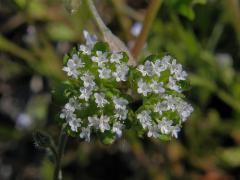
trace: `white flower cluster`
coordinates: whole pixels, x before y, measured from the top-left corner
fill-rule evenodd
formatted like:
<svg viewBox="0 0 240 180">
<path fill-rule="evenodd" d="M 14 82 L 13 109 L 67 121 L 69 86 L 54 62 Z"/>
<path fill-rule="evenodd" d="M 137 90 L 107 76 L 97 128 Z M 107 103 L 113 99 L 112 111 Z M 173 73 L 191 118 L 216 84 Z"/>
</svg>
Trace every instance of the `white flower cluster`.
<svg viewBox="0 0 240 180">
<path fill-rule="evenodd" d="M 156 138 L 160 136 L 160 134 L 170 134 L 177 139 L 178 135 L 182 122 L 185 122 L 190 115 L 193 111 L 193 110 L 192 106 L 181 99 L 182 98 L 171 96 L 173 95 L 163 95 L 162 99 L 159 103 L 153 104 L 152 108 L 147 109 L 142 111 L 138 113 L 137 118 L 144 129 L 148 131 L 148 137 L 154 137 Z M 175 115 L 175 119 L 177 115 L 179 118 L 178 122 L 174 122 L 174 120 L 170 120 L 167 116 L 172 113 L 176 114 Z M 156 117 L 158 118 L 153 118 Z"/>
<path fill-rule="evenodd" d="M 145 65 L 139 65 L 137 69 L 137 70 L 141 72 L 141 74 L 143 77 L 138 80 L 138 90 L 137 88 L 138 93 L 144 95 L 142 96 L 146 96 L 150 93 L 164 93 L 166 88 L 173 90 L 177 92 L 181 92 L 181 88 L 177 83 L 177 82 L 182 80 L 186 80 L 187 74 L 182 68 L 182 65 L 176 63 L 176 59 L 172 60 L 171 56 L 164 56 L 162 59 L 158 59 L 154 62 L 150 62 L 149 60 L 145 61 Z M 169 72 L 169 76 L 167 82 L 161 82 L 161 78 L 163 73 L 165 72 L 167 71 Z M 160 82 L 159 82 L 154 79 L 160 79 Z M 147 78 L 147 81 L 143 80 Z"/>
<path fill-rule="evenodd" d="M 88 32 L 84 31 L 84 36 L 86 40 L 86 44 L 79 47 L 79 51 L 73 54 L 71 58 L 69 58 L 67 63 L 63 70 L 74 80 L 78 80 L 78 92 L 73 95 L 65 105 L 59 118 L 65 119 L 69 126 L 72 132 L 78 133 L 80 137 L 90 142 L 90 136 L 92 132 L 99 133 L 103 133 L 107 131 L 118 137 L 122 136 L 122 130 L 124 127 L 124 120 L 127 119 L 128 109 L 127 107 L 128 101 L 122 97 L 115 95 L 109 95 L 101 89 L 103 85 L 102 84 L 101 79 L 109 79 L 109 83 L 114 82 L 126 81 L 129 68 L 126 62 L 122 62 L 123 54 L 115 52 L 105 52 L 98 50 L 94 51 L 93 49 L 96 42 L 96 37 L 89 34 Z M 81 112 L 87 109 L 88 113 L 87 117 L 81 118 Z M 92 61 L 89 64 L 88 60 Z"/>
<path fill-rule="evenodd" d="M 84 36 L 86 40 L 86 45 L 80 45 L 79 48 L 79 54 L 88 55 L 91 60 L 97 64 L 98 68 L 99 78 L 102 79 L 108 79 L 113 78 L 118 82 L 127 80 L 127 76 L 129 69 L 129 68 L 126 62 L 122 62 L 123 56 L 123 55 L 120 51 L 120 53 L 114 51 L 112 52 L 105 52 L 98 50 L 94 53 L 92 51 L 93 47 L 96 42 L 96 38 L 95 36 L 91 36 L 88 32 L 84 31 Z M 68 61 L 66 65 L 63 69 L 67 74 L 69 76 L 75 79 L 81 78 L 82 75 L 81 75 L 79 70 L 85 66 L 85 63 L 82 58 L 80 58 L 78 54 L 73 54 L 71 58 Z"/>
<path fill-rule="evenodd" d="M 90 141 L 90 137 L 91 131 L 95 131 L 98 132 L 103 133 L 106 131 L 110 131 L 115 134 L 116 134 L 117 137 L 121 137 L 122 133 L 122 129 L 124 128 L 124 120 L 126 120 L 128 112 L 127 106 L 129 102 L 125 99 L 121 97 L 113 96 L 111 99 L 111 101 L 106 99 L 105 95 L 103 93 L 99 93 L 95 92 L 94 95 L 95 103 L 98 108 L 99 112 L 102 112 L 102 114 L 98 116 L 97 113 L 93 115 L 91 115 L 84 119 L 78 118 L 77 115 L 78 110 L 79 110 L 83 109 L 86 104 L 80 102 L 78 98 L 74 97 L 69 99 L 69 102 L 65 104 L 64 108 L 62 109 L 62 113 L 60 114 L 60 118 L 65 119 L 69 126 L 71 130 L 71 131 L 79 133 L 81 139 L 82 138 L 86 140 L 86 141 Z M 107 104 L 112 104 L 109 106 L 114 107 L 114 108 L 113 112 L 108 113 L 108 115 L 104 114 L 104 108 L 105 108 Z M 92 108 L 94 107 L 89 107 Z"/>
<path fill-rule="evenodd" d="M 151 107 L 149 106 L 137 114 L 137 118 L 142 126 L 147 132 L 148 137 L 153 137 L 157 138 L 162 134 L 167 134 L 177 138 L 182 122 L 185 122 L 192 112 L 193 110 L 192 106 L 186 102 L 181 98 L 175 95 L 171 95 L 171 91 L 176 91 L 177 93 L 181 93 L 181 87 L 176 82 L 186 80 L 187 74 L 182 68 L 182 64 L 177 64 L 175 59 L 172 59 L 171 56 L 165 56 L 161 59 L 157 59 L 157 60 L 153 62 L 146 60 L 144 65 L 139 65 L 137 69 L 141 74 L 142 77 L 138 79 L 137 84 L 137 92 L 145 96 L 149 97 L 147 101 L 153 94 L 156 102 L 158 103 L 153 103 Z M 168 118 L 170 114 L 174 114 L 174 119 L 170 119 Z"/>
<path fill-rule="evenodd" d="M 182 95 L 182 86 L 188 74 L 183 70 L 182 65 L 177 63 L 170 55 L 157 60 L 156 56 L 151 56 L 145 61 L 143 65 L 139 65 L 136 69 L 131 68 L 127 65 L 128 57 L 125 52 L 117 52 L 109 50 L 107 43 L 97 42 L 97 38 L 84 31 L 84 36 L 86 40 L 86 44 L 80 45 L 78 49 L 72 49 L 70 58 L 69 56 L 63 69 L 70 78 L 69 83 L 72 85 L 66 95 L 69 99 L 63 108 L 60 117 L 69 126 L 67 126 L 71 133 L 87 141 L 95 134 L 112 142 L 116 137 L 121 137 L 123 129 L 126 124 L 131 123 L 134 116 L 133 112 L 128 107 L 128 101 L 123 96 L 120 88 L 125 86 L 119 86 L 119 82 L 123 85 L 131 85 L 143 97 L 143 103 L 136 114 L 136 118 L 140 125 L 140 129 L 147 133 L 148 137 L 161 138 L 167 138 L 171 136 L 177 138 L 183 122 L 185 122 L 193 110 L 192 106 L 183 100 Z M 124 84 L 122 82 L 130 82 Z"/>
</svg>

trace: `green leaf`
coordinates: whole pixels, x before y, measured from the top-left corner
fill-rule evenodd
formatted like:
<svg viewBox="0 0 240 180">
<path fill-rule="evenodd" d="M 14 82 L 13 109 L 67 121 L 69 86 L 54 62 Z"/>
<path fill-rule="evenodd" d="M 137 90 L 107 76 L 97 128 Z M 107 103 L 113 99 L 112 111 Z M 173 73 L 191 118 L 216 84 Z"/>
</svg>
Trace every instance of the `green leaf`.
<svg viewBox="0 0 240 180">
<path fill-rule="evenodd" d="M 180 14 L 186 17 L 190 20 L 193 20 L 195 18 L 195 14 L 191 6 L 183 5 L 181 5 L 178 10 Z"/>
<path fill-rule="evenodd" d="M 192 8 L 193 3 L 192 0 L 171 0 L 167 1 L 167 2 L 170 6 L 171 7 L 176 11 L 190 20 L 193 20 L 195 16 L 195 14 Z"/>
<path fill-rule="evenodd" d="M 180 86 L 183 91 L 186 91 L 190 89 L 191 87 L 189 82 L 185 80 L 181 80 L 177 82 L 178 86 L 179 84 Z"/>
<path fill-rule="evenodd" d="M 156 55 L 151 55 L 147 57 L 146 57 L 144 61 L 144 62 L 148 60 L 148 61 L 152 61 L 152 62 L 156 60 L 157 58 L 158 60 L 158 56 Z"/>
<path fill-rule="evenodd" d="M 162 134 L 158 137 L 160 140 L 167 141 L 171 140 L 171 135 L 167 134 Z"/>
<path fill-rule="evenodd" d="M 102 143 L 108 145 L 113 143 L 115 139 L 115 135 L 110 131 L 106 131 L 103 133 L 101 133 L 101 139 Z"/>
<path fill-rule="evenodd" d="M 103 42 L 97 42 L 94 46 L 93 48 L 93 52 L 100 51 L 104 52 L 108 52 L 109 50 L 109 45 L 107 43 Z"/>
<path fill-rule="evenodd" d="M 66 134 L 72 137 L 77 137 L 80 135 L 76 132 L 73 132 L 68 124 L 65 129 Z"/>
<path fill-rule="evenodd" d="M 120 60 L 127 63 L 129 59 L 129 57 L 126 52 L 122 52 L 123 58 Z"/>
<path fill-rule="evenodd" d="M 63 65 L 66 65 L 69 59 L 70 58 L 68 54 L 65 54 L 63 60 Z"/>
<path fill-rule="evenodd" d="M 73 47 L 70 51 L 70 56 L 72 56 L 74 54 L 78 54 L 78 51 L 76 47 Z"/>
<path fill-rule="evenodd" d="M 59 83 L 54 89 L 52 92 L 52 97 L 54 102 L 59 105 L 62 105 L 67 102 L 68 99 L 66 95 L 65 97 L 65 94 L 66 90 L 71 88 L 72 86 L 70 82 L 69 81 L 66 81 Z"/>
</svg>

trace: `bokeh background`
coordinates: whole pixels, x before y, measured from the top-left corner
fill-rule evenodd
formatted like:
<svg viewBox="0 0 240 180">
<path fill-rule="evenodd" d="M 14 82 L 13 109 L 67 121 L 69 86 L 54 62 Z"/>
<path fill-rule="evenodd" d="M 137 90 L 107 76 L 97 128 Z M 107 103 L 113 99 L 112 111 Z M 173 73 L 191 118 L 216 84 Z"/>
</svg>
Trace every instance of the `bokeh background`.
<svg viewBox="0 0 240 180">
<path fill-rule="evenodd" d="M 178 59 L 189 73 L 191 89 L 185 93 L 189 101 L 193 105 L 195 110 L 191 117 L 185 124 L 179 139 L 168 142 L 157 141 L 152 139 L 129 136 L 122 138 L 112 145 L 105 146 L 98 142 L 85 143 L 73 138 L 69 138 L 63 162 L 63 169 L 64 179 L 99 180 L 109 179 L 113 180 L 184 179 L 224 180 L 240 179 L 240 15 L 240 2 L 236 0 L 165 0 L 162 5 L 152 26 L 141 57 L 151 53 L 167 52 Z M 25 180 L 52 179 L 53 165 L 47 151 L 35 148 L 32 136 L 34 131 L 41 130 L 48 132 L 56 141 L 60 128 L 57 122 L 60 106 L 57 101 L 62 98 L 63 94 L 52 95 L 54 90 L 65 77 L 62 71 L 62 59 L 65 53 L 73 46 L 83 41 L 82 30 L 86 29 L 98 35 L 98 30 L 84 4 L 79 0 L 0 0 L 0 180 L 12 179 Z M 149 1 L 145 0 L 95 0 L 95 4 L 101 16 L 108 27 L 131 48 L 134 42 L 139 33 Z"/>
</svg>

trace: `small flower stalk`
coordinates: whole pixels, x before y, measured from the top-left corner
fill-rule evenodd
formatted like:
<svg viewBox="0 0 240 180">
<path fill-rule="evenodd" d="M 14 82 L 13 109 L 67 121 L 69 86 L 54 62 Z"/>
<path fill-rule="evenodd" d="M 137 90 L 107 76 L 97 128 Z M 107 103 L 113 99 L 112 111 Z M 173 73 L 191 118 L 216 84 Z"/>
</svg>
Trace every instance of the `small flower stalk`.
<svg viewBox="0 0 240 180">
<path fill-rule="evenodd" d="M 121 137 L 125 128 L 138 127 L 133 129 L 138 131 L 140 135 L 146 134 L 149 137 L 164 139 L 173 137 L 177 138 L 183 122 L 185 122 L 193 110 L 192 106 L 184 101 L 184 97 L 182 93 L 186 84 L 187 73 L 183 70 L 182 65 L 177 63 L 177 61 L 170 56 L 149 56 L 143 63 L 135 68 L 128 65 L 128 55 L 124 52 L 118 52 L 110 49 L 107 43 L 97 41 L 97 37 L 84 31 L 84 36 L 87 42 L 75 48 L 64 58 L 64 65 L 63 69 L 69 78 L 65 92 L 67 98 L 67 102 L 63 107 L 60 116 L 62 122 L 67 124 L 66 132 L 71 135 L 76 136 L 89 142 L 94 137 L 99 138 L 106 143 L 112 143 L 117 138 Z M 129 89 L 143 101 L 142 105 L 135 111 L 132 110 L 130 105 L 133 101 L 131 94 L 127 93 Z"/>
</svg>

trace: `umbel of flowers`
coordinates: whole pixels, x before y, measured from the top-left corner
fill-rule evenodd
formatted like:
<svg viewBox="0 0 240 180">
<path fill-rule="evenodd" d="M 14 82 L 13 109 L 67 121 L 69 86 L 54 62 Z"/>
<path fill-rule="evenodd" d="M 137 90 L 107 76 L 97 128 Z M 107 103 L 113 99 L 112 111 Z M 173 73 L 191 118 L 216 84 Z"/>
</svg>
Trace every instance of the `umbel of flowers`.
<svg viewBox="0 0 240 180">
<path fill-rule="evenodd" d="M 182 69 L 182 65 L 177 63 L 175 59 L 168 55 L 161 58 L 160 56 L 153 56 L 153 55 L 146 58 L 143 65 L 139 65 L 136 69 L 132 71 L 132 75 L 130 76 L 130 80 L 134 89 L 142 96 L 142 106 L 138 109 L 136 113 L 136 117 L 140 124 L 143 129 L 143 132 L 147 132 L 147 136 L 157 138 L 167 139 L 171 136 L 177 138 L 181 127 L 182 123 L 185 122 L 190 115 L 192 113 L 193 109 L 191 105 L 184 101 L 182 91 L 186 86 L 186 81 L 187 73 Z"/>
<path fill-rule="evenodd" d="M 122 130 L 124 126 L 124 122 L 127 118 L 128 110 L 128 101 L 121 91 L 120 86 L 127 81 L 127 77 L 129 70 L 127 63 L 129 57 L 123 52 L 118 52 L 110 51 L 108 44 L 96 41 L 96 37 L 89 34 L 88 32 L 84 31 L 84 36 L 87 44 L 78 46 L 78 49 L 73 49 L 65 58 L 65 65 L 63 69 L 70 78 L 69 82 L 70 86 L 65 93 L 69 99 L 62 110 L 60 116 L 68 125 L 68 132 L 74 135 L 79 135 L 79 137 L 85 139 L 86 141 L 90 141 L 91 134 L 95 134 L 98 136 L 112 140 L 116 137 L 120 137 L 122 134 Z"/>
<path fill-rule="evenodd" d="M 183 96 L 182 91 L 186 81 L 187 74 L 177 62 L 169 56 L 160 57 L 158 56 L 150 56 L 145 60 L 143 65 L 140 65 L 135 68 L 128 66 L 128 55 L 124 52 L 117 52 L 109 49 L 108 43 L 98 42 L 96 36 L 90 34 L 84 30 L 84 36 L 86 40 L 86 44 L 80 46 L 72 49 L 70 53 L 64 57 L 64 65 L 63 69 L 69 77 L 68 86 L 65 91 L 65 95 L 68 100 L 62 109 L 60 117 L 67 126 L 67 132 L 72 135 L 77 136 L 90 142 L 91 137 L 98 137 L 106 143 L 111 143 L 117 138 L 122 136 L 122 131 L 127 127 L 137 130 L 139 134 L 146 132 L 147 136 L 163 139 L 169 138 L 172 136 L 177 138 L 182 124 L 186 120 L 193 110 L 192 106 L 183 100 Z M 129 102 L 132 101 L 131 94 L 127 94 L 130 88 L 138 94 L 143 103 L 136 112 L 130 109 Z"/>
</svg>

